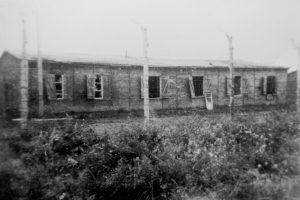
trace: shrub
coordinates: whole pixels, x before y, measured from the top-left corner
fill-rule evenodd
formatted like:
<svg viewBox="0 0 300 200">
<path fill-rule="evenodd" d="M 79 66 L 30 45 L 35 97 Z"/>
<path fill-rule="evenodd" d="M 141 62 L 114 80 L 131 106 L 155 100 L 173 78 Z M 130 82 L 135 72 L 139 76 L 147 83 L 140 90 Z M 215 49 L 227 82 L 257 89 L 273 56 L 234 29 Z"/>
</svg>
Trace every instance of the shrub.
<svg viewBox="0 0 300 200">
<path fill-rule="evenodd" d="M 16 158 L 6 144 L 2 141 L 0 141 L 0 199 L 2 199 L 15 200 L 25 196 L 28 190 L 26 183 L 29 179 L 28 174 L 28 172 L 22 163 L 20 159 Z"/>
<path fill-rule="evenodd" d="M 35 125 L 27 130 L 29 136 L 19 140 L 11 141 L 10 146 L 17 153 L 24 164 L 28 178 L 23 180 L 28 187 L 26 195 L 28 199 L 148 199 L 188 199 L 196 196 L 214 199 L 258 199 L 266 197 L 274 199 L 288 199 L 298 187 L 299 167 L 299 118 L 293 114 L 276 112 L 267 114 L 241 114 L 231 123 L 225 115 L 203 117 L 198 115 L 152 121 L 145 126 L 138 123 L 130 123 L 114 130 L 109 134 L 105 132 L 97 133 L 87 124 L 82 124 L 74 122 L 65 124 L 56 124 L 54 128 L 49 125 Z M 3 177 L 14 181 L 14 174 L 9 175 L 3 172 Z M 7 186 L 12 189 L 4 190 L 16 193 L 13 186 Z"/>
</svg>

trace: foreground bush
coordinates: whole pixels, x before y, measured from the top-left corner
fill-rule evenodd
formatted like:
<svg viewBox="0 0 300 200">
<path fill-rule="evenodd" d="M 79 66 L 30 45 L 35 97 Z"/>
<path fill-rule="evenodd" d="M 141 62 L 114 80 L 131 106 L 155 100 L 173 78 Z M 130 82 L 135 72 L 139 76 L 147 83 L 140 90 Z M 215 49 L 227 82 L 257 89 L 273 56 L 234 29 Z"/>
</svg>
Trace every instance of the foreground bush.
<svg viewBox="0 0 300 200">
<path fill-rule="evenodd" d="M 290 199 L 296 195 L 292 192 L 298 190 L 299 176 L 298 160 L 299 156 L 299 119 L 295 115 L 284 113 L 272 113 L 268 114 L 239 115 L 237 119 L 231 122 L 224 116 L 213 119 L 197 116 L 151 122 L 145 127 L 139 124 L 129 124 L 111 134 L 103 133 L 96 133 L 87 125 L 75 123 L 57 125 L 54 129 L 47 126 L 29 129 L 19 141 L 14 140 L 10 144 L 11 148 L 18 154 L 27 172 L 26 177 L 22 179 L 26 184 L 24 197 L 28 199 L 123 199 L 187 199 L 195 197 L 210 199 L 259 199 L 263 198 L 278 199 Z M 7 179 L 12 179 L 4 174 Z"/>
</svg>

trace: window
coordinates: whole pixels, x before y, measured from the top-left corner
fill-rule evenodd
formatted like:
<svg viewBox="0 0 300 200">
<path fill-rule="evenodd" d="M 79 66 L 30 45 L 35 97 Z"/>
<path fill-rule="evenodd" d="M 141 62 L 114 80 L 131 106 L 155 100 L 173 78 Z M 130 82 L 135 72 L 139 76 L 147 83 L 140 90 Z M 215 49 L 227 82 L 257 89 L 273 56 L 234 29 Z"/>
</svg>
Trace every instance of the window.
<svg viewBox="0 0 300 200">
<path fill-rule="evenodd" d="M 148 79 L 148 96 L 150 99 L 163 98 L 169 98 L 175 95 L 176 95 L 177 86 L 176 83 L 176 77 L 172 76 L 149 76 Z M 144 81 L 143 76 L 141 76 L 140 89 L 141 98 L 143 99 L 144 97 Z"/>
<path fill-rule="evenodd" d="M 87 99 L 102 100 L 111 100 L 112 88 L 112 80 L 111 75 L 93 74 L 87 74 L 86 77 L 87 95 Z"/>
<path fill-rule="evenodd" d="M 102 89 L 103 84 L 102 77 L 100 75 L 96 75 L 95 82 L 95 88 L 94 93 L 95 99 L 102 99 L 103 97 L 103 87 Z"/>
<path fill-rule="evenodd" d="M 261 92 L 261 95 L 272 95 L 276 94 L 276 77 L 274 76 L 268 76 L 266 77 L 261 77 L 260 80 L 260 84 L 259 88 Z"/>
<path fill-rule="evenodd" d="M 149 76 L 148 85 L 149 83 L 149 98 L 160 98 L 160 77 L 158 76 Z"/>
<path fill-rule="evenodd" d="M 270 94 L 272 95 L 276 93 L 276 80 L 275 76 L 268 76 L 267 78 L 266 93 L 267 95 Z"/>
<path fill-rule="evenodd" d="M 199 96 L 203 96 L 203 76 L 195 76 L 191 77 L 193 78 L 193 85 L 194 87 L 195 97 Z"/>
<path fill-rule="evenodd" d="M 47 96 L 49 100 L 57 100 L 66 99 L 66 78 L 64 74 L 47 74 L 45 79 L 45 83 L 47 92 Z"/>
<path fill-rule="evenodd" d="M 63 99 L 63 75 L 55 75 L 55 80 L 54 84 L 55 90 L 55 95 L 56 99 Z"/>
<path fill-rule="evenodd" d="M 98 74 L 88 74 L 87 77 L 87 95 L 88 99 L 103 99 L 103 95 L 104 85 L 103 83 L 105 79 L 103 78 L 106 76 L 102 76 Z M 106 77 L 106 81 L 109 85 L 108 80 Z"/>
<path fill-rule="evenodd" d="M 241 87 L 242 83 L 241 85 L 241 76 L 235 76 L 234 79 L 234 89 L 233 87 L 234 91 L 234 95 L 241 95 L 242 90 Z"/>
</svg>

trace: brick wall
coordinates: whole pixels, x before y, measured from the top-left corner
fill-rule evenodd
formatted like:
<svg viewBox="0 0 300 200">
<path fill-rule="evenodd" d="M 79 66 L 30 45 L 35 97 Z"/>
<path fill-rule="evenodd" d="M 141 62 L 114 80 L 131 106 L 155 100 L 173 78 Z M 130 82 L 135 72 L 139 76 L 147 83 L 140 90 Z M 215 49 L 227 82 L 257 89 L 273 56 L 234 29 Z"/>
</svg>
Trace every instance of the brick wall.
<svg viewBox="0 0 300 200">
<path fill-rule="evenodd" d="M 287 77 L 287 103 L 290 104 L 296 104 L 296 100 L 297 96 L 296 92 L 297 86 L 297 71 L 295 71 L 290 73 L 289 73 Z"/>
<path fill-rule="evenodd" d="M 20 94 L 20 59 L 17 58 L 7 52 L 4 52 L 1 59 L 0 68 L 0 79 L 1 83 L 0 92 L 1 99 L 0 97 L 1 114 L 3 117 L 10 118 L 18 118 L 20 113 L 19 114 Z"/>
<path fill-rule="evenodd" d="M 48 100 L 45 91 L 45 111 L 48 113 L 55 113 L 75 111 L 76 112 L 88 112 L 108 110 L 116 110 L 121 109 L 126 110 L 143 109 L 143 99 L 141 99 L 141 86 L 142 66 L 117 66 L 94 64 L 70 63 L 52 63 L 48 62 L 44 64 L 44 78 L 48 73 L 57 74 L 65 74 L 67 87 L 67 98 L 63 100 Z M 225 77 L 229 75 L 229 70 L 222 68 L 187 68 L 183 67 L 177 68 L 150 67 L 149 75 L 162 76 L 172 76 L 176 82 L 177 87 L 174 90 L 175 95 L 169 98 L 154 99 L 150 99 L 150 106 L 152 110 L 172 108 L 205 107 L 205 97 L 191 99 L 189 84 L 188 80 L 189 76 L 202 76 L 211 80 L 214 104 L 222 106 L 229 104 L 229 97 L 225 95 Z M 235 74 L 247 79 L 249 86 L 249 91 L 247 97 L 241 95 L 235 97 L 235 105 L 258 104 L 269 104 L 286 103 L 286 90 L 287 74 L 285 69 L 236 69 Z M 97 73 L 111 77 L 111 100 L 92 100 L 87 98 L 86 74 Z M 272 100 L 266 100 L 266 97 L 260 94 L 259 83 L 260 78 L 266 76 L 276 76 L 277 84 L 277 96 Z M 35 113 L 37 102 L 37 71 L 34 63 L 30 68 L 31 78 L 30 85 L 31 89 L 30 94 L 31 113 Z"/>
</svg>

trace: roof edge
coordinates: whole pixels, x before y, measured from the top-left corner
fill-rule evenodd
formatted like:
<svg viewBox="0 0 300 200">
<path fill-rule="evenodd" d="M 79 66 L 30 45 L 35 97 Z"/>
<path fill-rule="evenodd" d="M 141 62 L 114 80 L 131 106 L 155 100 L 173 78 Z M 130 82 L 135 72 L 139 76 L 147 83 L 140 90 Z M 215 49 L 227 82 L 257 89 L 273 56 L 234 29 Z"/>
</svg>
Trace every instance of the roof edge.
<svg viewBox="0 0 300 200">
<path fill-rule="evenodd" d="M 143 58 L 139 57 L 133 57 L 129 58 L 119 57 L 111 58 L 113 57 L 97 57 L 93 58 L 81 57 L 77 58 L 70 57 L 43 55 L 44 61 L 48 62 L 61 63 L 72 63 L 97 64 L 115 66 L 143 66 Z M 149 67 L 172 68 L 218 68 L 229 68 L 229 65 L 227 64 L 227 60 L 203 59 L 196 59 L 192 60 L 184 59 L 160 59 L 150 58 Z M 241 63 L 236 63 L 235 68 L 242 69 L 276 69 L 287 70 L 290 68 L 288 67 L 273 65 L 256 64 L 252 62 L 243 61 L 239 60 L 234 61 Z M 17 59 L 22 59 L 21 53 L 15 53 L 5 50 L 2 55 L 2 57 L 7 54 Z M 36 61 L 38 57 L 34 54 L 28 54 L 27 59 L 30 61 Z"/>
</svg>

